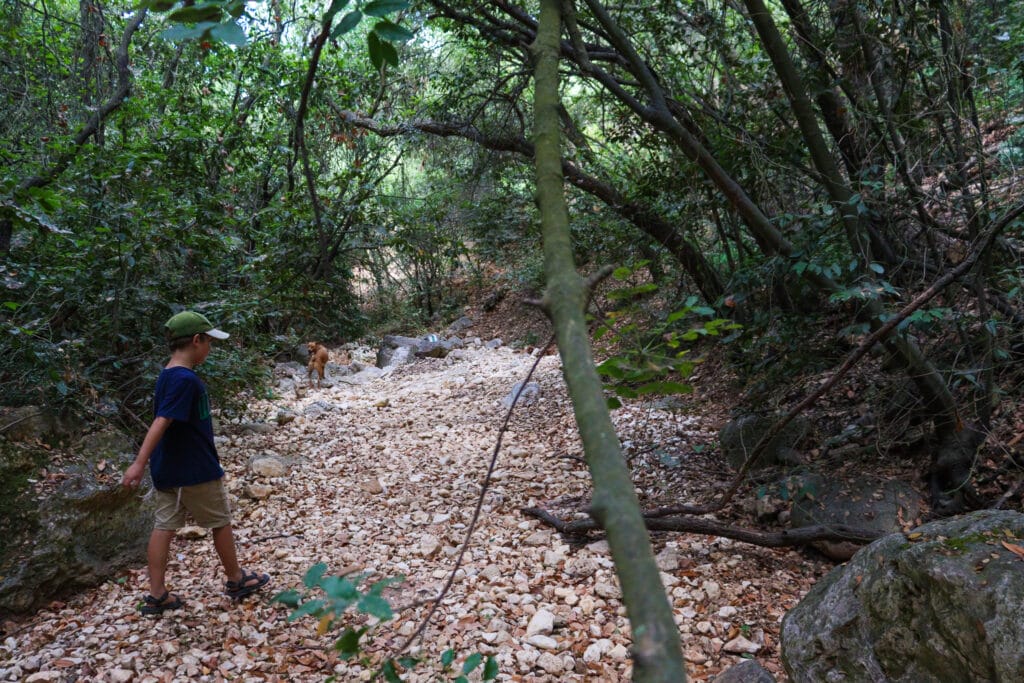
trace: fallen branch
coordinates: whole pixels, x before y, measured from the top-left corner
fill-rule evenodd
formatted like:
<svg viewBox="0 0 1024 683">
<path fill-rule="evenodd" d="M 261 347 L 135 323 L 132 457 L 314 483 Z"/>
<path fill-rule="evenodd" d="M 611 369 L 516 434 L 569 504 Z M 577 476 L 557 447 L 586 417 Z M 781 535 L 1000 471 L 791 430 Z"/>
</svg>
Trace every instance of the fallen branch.
<svg viewBox="0 0 1024 683">
<path fill-rule="evenodd" d="M 702 518 L 688 516 L 652 517 L 644 514 L 645 527 L 652 531 L 670 531 L 718 536 L 759 546 L 776 548 L 781 547 L 800 546 L 819 541 L 838 541 L 860 543 L 868 543 L 883 536 L 884 532 L 842 525 L 819 525 L 775 532 L 765 532 L 732 526 Z M 590 517 L 567 522 L 541 508 L 522 508 L 521 512 L 540 520 L 571 539 L 578 539 L 602 528 Z"/>
</svg>

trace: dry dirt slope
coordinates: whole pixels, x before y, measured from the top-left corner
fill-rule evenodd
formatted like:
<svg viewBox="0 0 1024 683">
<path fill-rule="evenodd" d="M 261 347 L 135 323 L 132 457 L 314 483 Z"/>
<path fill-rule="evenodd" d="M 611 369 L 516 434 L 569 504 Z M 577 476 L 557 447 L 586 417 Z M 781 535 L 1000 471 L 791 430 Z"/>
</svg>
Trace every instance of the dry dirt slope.
<svg viewBox="0 0 1024 683">
<path fill-rule="evenodd" d="M 403 575 L 408 579 L 388 596 L 401 610 L 396 621 L 378 627 L 368 645 L 371 654 L 388 653 L 411 633 L 427 609 L 419 601 L 437 594 L 464 536 L 504 411 L 501 400 L 525 375 L 534 357 L 505 348 L 463 350 L 457 358 L 422 360 L 365 384 L 334 383 L 298 399 L 284 398 L 252 404 L 253 418 L 270 422 L 283 409 L 299 417 L 264 434 L 226 424 L 219 448 L 237 501 L 237 535 L 245 564 L 273 575 L 272 591 L 236 606 L 220 595 L 221 582 L 211 544 L 207 539 L 178 541 L 169 581 L 189 604 L 156 620 L 140 617 L 135 608 L 146 582 L 143 567 L 17 624 L 0 649 L 0 680 L 72 681 L 271 680 L 367 680 L 368 668 L 339 661 L 330 650 L 331 635 L 318 635 L 311 619 L 287 623 L 288 609 L 268 599 L 278 590 L 299 586 L 308 566 L 324 561 L 333 573 L 359 568 L 377 578 Z M 629 628 L 618 599 L 612 563 L 604 542 L 576 550 L 518 510 L 543 503 L 564 510 L 582 504 L 588 497 L 588 479 L 579 452 L 556 355 L 542 358 L 535 380 L 542 386 L 538 401 L 517 411 L 464 566 L 419 649 L 426 663 L 404 678 L 409 681 L 444 680 L 435 662 L 449 646 L 463 656 L 477 651 L 497 657 L 502 681 L 613 681 L 629 679 Z M 826 568 L 794 552 L 749 548 L 715 537 L 664 536 L 654 539 L 694 680 L 707 680 L 746 651 L 778 673 L 778 621 Z M 715 433 L 698 422 L 642 405 L 615 412 L 624 439 L 671 448 L 673 443 L 713 441 Z M 251 458 L 270 451 L 290 464 L 286 476 L 267 479 L 251 472 Z M 261 488 L 269 485 L 270 496 L 258 500 L 246 495 Z"/>
</svg>

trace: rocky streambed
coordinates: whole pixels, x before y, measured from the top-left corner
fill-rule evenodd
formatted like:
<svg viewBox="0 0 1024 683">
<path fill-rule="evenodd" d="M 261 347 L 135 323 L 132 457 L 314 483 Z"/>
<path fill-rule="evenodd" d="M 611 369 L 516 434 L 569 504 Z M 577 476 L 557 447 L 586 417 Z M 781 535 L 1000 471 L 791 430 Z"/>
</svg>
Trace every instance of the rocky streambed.
<svg viewBox="0 0 1024 683">
<path fill-rule="evenodd" d="M 273 575 L 271 590 L 238 604 L 226 600 L 212 542 L 199 530 L 186 530 L 174 544 L 168 583 L 188 604 L 157 619 L 140 616 L 136 608 L 146 586 L 144 566 L 7 625 L 0 648 L 0 680 L 58 681 L 287 680 L 368 680 L 373 668 L 367 663 L 340 660 L 331 646 L 339 632 L 318 632 L 315 619 L 286 620 L 291 609 L 270 600 L 277 591 L 300 587 L 310 565 L 325 563 L 329 574 L 365 573 L 371 581 L 402 575 L 406 579 L 384 593 L 397 612 L 395 620 L 373 626 L 364 644 L 371 662 L 395 651 L 415 630 L 452 570 L 467 530 L 513 386 L 524 379 L 536 357 L 493 344 L 475 345 L 380 372 L 368 350 L 355 350 L 343 376 L 336 371 L 322 388 L 305 388 L 304 367 L 281 367 L 278 397 L 252 402 L 246 421 L 220 425 L 219 448 L 236 508 L 236 536 L 244 565 Z M 533 378 L 536 387 L 513 415 L 477 527 L 450 590 L 415 649 L 422 662 L 404 681 L 444 680 L 440 655 L 452 648 L 460 659 L 475 652 L 496 657 L 501 681 L 618 681 L 630 678 L 630 635 L 606 543 L 571 548 L 557 533 L 519 512 L 528 505 L 583 510 L 590 491 L 557 356 L 544 356 Z M 719 537 L 659 534 L 654 537 L 662 578 L 677 616 L 691 680 L 706 680 L 744 658 L 754 658 L 782 680 L 778 641 L 781 618 L 829 567 L 792 550 L 755 549 Z M 676 445 L 714 442 L 717 429 L 698 418 L 644 404 L 622 408 L 613 414 L 627 447 L 639 453 L 650 443 L 667 453 Z M 650 471 L 659 462 L 638 456 L 633 464 L 649 468 L 637 481 L 642 497 L 655 487 L 663 497 L 669 476 Z M 676 478 L 679 495 L 687 495 L 687 483 Z M 351 623 L 367 623 L 367 617 L 353 614 Z M 670 458 L 676 467 L 684 448 Z"/>
</svg>

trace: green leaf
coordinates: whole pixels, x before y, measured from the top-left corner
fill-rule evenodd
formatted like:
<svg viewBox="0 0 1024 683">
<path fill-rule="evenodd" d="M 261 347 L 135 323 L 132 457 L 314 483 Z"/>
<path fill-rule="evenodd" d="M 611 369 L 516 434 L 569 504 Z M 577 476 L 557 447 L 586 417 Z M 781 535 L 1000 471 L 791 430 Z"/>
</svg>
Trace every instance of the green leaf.
<svg viewBox="0 0 1024 683">
<path fill-rule="evenodd" d="M 363 7 L 363 12 L 369 16 L 382 17 L 390 13 L 404 10 L 409 7 L 409 3 L 404 0 L 374 0 Z"/>
<path fill-rule="evenodd" d="M 365 628 L 355 629 L 347 628 L 340 638 L 335 643 L 334 648 L 339 652 L 342 659 L 346 660 L 359 652 L 360 646 L 360 638 L 365 632 Z"/>
<path fill-rule="evenodd" d="M 468 674 L 478 667 L 479 667 L 482 662 L 483 658 L 480 653 L 472 653 L 465 661 L 462 667 L 462 671 L 464 674 Z"/>
<path fill-rule="evenodd" d="M 279 593 L 272 598 L 271 602 L 279 602 L 291 607 L 297 607 L 300 603 L 301 598 L 299 592 L 293 589 L 290 589 Z"/>
<path fill-rule="evenodd" d="M 625 376 L 625 372 L 618 366 L 622 359 L 618 357 L 612 357 L 597 366 L 596 370 L 601 375 L 608 376 L 617 379 L 621 379 Z"/>
<path fill-rule="evenodd" d="M 207 21 L 218 23 L 223 16 L 223 12 L 219 4 L 209 3 L 205 3 L 181 8 L 169 14 L 168 19 L 175 22 L 192 24 Z"/>
<path fill-rule="evenodd" d="M 59 195 L 49 188 L 40 188 L 34 187 L 29 189 L 28 193 L 40 207 L 47 211 L 53 211 L 59 209 L 61 204 L 61 199 Z"/>
<path fill-rule="evenodd" d="M 453 649 L 448 649 L 443 652 L 440 659 L 442 666 L 446 668 L 450 666 L 454 662 L 455 658 L 455 653 Z"/>
<path fill-rule="evenodd" d="M 869 268 L 873 271 L 878 274 L 884 274 L 885 270 L 884 266 L 875 262 L 869 263 Z"/>
<path fill-rule="evenodd" d="M 219 22 L 202 22 L 194 26 L 188 26 L 181 24 L 174 25 L 159 34 L 159 38 L 172 42 L 195 39 L 202 36 L 209 30 L 217 26 Z"/>
<path fill-rule="evenodd" d="M 371 32 L 367 34 L 369 55 L 373 66 L 379 71 L 382 67 L 384 62 L 383 43 L 375 33 Z"/>
<path fill-rule="evenodd" d="M 335 38 L 349 32 L 358 25 L 362 18 L 362 11 L 354 10 L 346 14 L 330 34 L 330 38 Z"/>
<path fill-rule="evenodd" d="M 359 598 L 359 592 L 353 583 L 348 579 L 335 576 L 324 578 L 320 580 L 320 586 L 326 595 L 336 601 L 342 601 L 346 602 L 346 606 Z"/>
<path fill-rule="evenodd" d="M 385 680 L 389 683 L 402 683 L 395 666 L 394 661 L 389 659 L 385 663 L 382 669 Z"/>
<path fill-rule="evenodd" d="M 624 386 L 618 386 L 614 388 L 617 395 L 624 398 L 636 398 L 640 395 L 636 391 L 631 388 Z"/>
<path fill-rule="evenodd" d="M 412 33 L 403 27 L 388 20 L 381 20 L 375 24 L 372 30 L 381 38 L 386 41 L 401 43 L 409 42 L 414 36 Z"/>
<path fill-rule="evenodd" d="M 608 397 L 606 400 L 606 404 L 609 410 L 613 410 L 621 407 L 622 405 L 621 401 L 615 397 Z"/>
<path fill-rule="evenodd" d="M 338 13 L 348 5 L 349 0 L 333 0 L 325 16 L 325 21 L 329 24 Z"/>
<path fill-rule="evenodd" d="M 678 321 L 684 317 L 690 312 L 690 307 L 685 308 L 681 309 L 674 312 L 669 315 L 666 320 L 666 324 L 671 324 Z"/>
<path fill-rule="evenodd" d="M 220 24 L 211 30 L 211 36 L 227 44 L 237 46 L 243 46 L 247 44 L 247 37 L 244 30 L 235 20 L 226 23 Z"/>
<path fill-rule="evenodd" d="M 692 393 L 693 387 L 683 383 L 667 381 L 649 383 L 641 386 L 637 390 L 637 394 L 642 395 L 656 394 L 662 395 Z"/>
<path fill-rule="evenodd" d="M 393 67 L 398 65 L 399 62 L 397 50 L 390 42 L 381 41 L 380 45 L 384 60 Z M 371 33 L 370 35 L 375 35 Z"/>
<path fill-rule="evenodd" d="M 143 4 L 151 10 L 157 12 L 165 12 L 171 9 L 176 4 L 176 0 L 151 0 Z"/>
<path fill-rule="evenodd" d="M 326 563 L 318 563 L 308 569 L 303 578 L 303 584 L 308 588 L 312 588 L 318 585 L 327 568 Z"/>
<path fill-rule="evenodd" d="M 287 619 L 288 623 L 294 621 L 303 616 L 315 614 L 319 612 L 325 604 L 323 600 L 319 599 L 314 599 L 303 604 L 289 615 Z"/>
<path fill-rule="evenodd" d="M 390 605 L 385 598 L 375 595 L 365 595 L 358 601 L 358 609 L 363 612 L 369 614 L 382 620 L 389 620 L 393 618 L 393 612 Z"/>
<path fill-rule="evenodd" d="M 489 681 L 497 678 L 499 671 L 498 663 L 493 656 L 488 656 L 485 665 L 482 677 L 482 681 Z"/>
</svg>

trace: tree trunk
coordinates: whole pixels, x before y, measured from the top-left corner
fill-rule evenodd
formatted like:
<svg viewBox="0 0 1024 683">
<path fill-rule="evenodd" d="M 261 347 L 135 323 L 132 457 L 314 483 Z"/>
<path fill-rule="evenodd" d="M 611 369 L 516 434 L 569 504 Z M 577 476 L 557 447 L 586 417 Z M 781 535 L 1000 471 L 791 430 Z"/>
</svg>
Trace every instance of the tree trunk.
<svg viewBox="0 0 1024 683">
<path fill-rule="evenodd" d="M 567 207 L 564 198 L 560 147 L 558 73 L 560 25 L 560 0 L 542 0 L 539 26 L 533 51 L 536 62 L 535 97 L 535 153 L 537 197 L 541 220 L 548 291 L 546 298 L 553 321 L 567 383 L 594 486 L 591 513 L 606 531 L 633 633 L 634 681 L 676 683 L 686 681 L 678 632 L 662 585 L 636 494 L 603 397 L 602 386 L 591 356 L 584 310 L 588 294 L 573 262 Z"/>
</svg>

